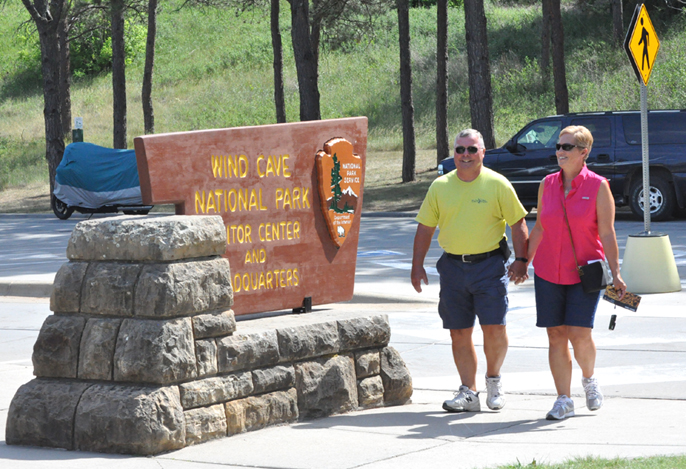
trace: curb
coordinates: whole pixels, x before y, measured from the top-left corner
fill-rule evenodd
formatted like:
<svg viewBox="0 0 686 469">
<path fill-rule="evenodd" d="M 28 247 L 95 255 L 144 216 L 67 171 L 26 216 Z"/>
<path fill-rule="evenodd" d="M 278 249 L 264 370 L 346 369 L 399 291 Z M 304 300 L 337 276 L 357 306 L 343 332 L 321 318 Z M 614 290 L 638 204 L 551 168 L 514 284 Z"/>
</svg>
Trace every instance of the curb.
<svg viewBox="0 0 686 469">
<path fill-rule="evenodd" d="M 8 283 L 0 283 L 0 296 L 24 297 L 39 298 L 48 298 L 51 296 L 52 288 L 52 283 L 41 283 L 19 282 L 10 282 Z"/>
<path fill-rule="evenodd" d="M 417 216 L 418 212 L 362 212 L 361 215 L 362 218 L 413 218 Z"/>
</svg>

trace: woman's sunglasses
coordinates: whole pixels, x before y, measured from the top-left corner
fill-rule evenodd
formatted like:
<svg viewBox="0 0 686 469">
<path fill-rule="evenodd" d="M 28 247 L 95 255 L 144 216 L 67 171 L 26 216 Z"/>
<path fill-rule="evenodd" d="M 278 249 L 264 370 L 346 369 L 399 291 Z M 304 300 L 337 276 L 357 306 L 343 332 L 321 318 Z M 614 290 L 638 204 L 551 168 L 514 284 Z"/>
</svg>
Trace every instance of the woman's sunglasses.
<svg viewBox="0 0 686 469">
<path fill-rule="evenodd" d="M 579 145 L 569 144 L 567 143 L 563 144 L 559 144 L 559 143 L 555 146 L 557 151 L 561 149 L 565 151 L 570 151 L 574 148 L 576 147 L 581 149 L 586 147 L 584 147 Z"/>
<path fill-rule="evenodd" d="M 464 154 L 466 150 L 469 154 L 476 154 L 479 150 L 479 148 L 475 146 L 470 146 L 466 147 L 462 146 L 456 146 L 454 151 L 458 154 Z"/>
</svg>

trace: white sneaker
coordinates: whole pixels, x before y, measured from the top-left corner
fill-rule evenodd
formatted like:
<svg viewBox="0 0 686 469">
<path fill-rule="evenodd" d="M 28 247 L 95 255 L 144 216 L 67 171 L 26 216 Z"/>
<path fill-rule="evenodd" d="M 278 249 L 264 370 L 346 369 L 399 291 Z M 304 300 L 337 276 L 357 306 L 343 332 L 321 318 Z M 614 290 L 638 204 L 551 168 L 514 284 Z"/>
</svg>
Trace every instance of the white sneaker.
<svg viewBox="0 0 686 469">
<path fill-rule="evenodd" d="M 491 377 L 486 376 L 487 398 L 487 405 L 489 409 L 494 410 L 499 410 L 503 408 L 505 404 L 505 399 L 502 392 L 501 376 Z"/>
<path fill-rule="evenodd" d="M 480 401 L 477 393 L 475 393 L 466 386 L 461 385 L 458 391 L 454 395 L 453 399 L 447 400 L 443 403 L 443 409 L 449 412 L 480 412 Z"/>
<path fill-rule="evenodd" d="M 586 396 L 586 405 L 589 410 L 594 411 L 600 409 L 603 403 L 603 395 L 600 390 L 596 378 L 582 378 L 582 383 Z"/>
<path fill-rule="evenodd" d="M 561 420 L 575 415 L 574 408 L 574 403 L 568 396 L 564 395 L 560 395 L 554 404 L 553 408 L 547 413 L 546 418 L 548 420 Z"/>
</svg>

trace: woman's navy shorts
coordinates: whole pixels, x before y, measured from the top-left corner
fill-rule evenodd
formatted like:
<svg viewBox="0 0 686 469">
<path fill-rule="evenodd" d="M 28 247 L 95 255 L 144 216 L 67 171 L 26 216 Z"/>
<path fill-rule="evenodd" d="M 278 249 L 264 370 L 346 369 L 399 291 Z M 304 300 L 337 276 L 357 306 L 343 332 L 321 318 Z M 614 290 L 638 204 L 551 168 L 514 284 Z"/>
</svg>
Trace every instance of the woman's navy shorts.
<svg viewBox="0 0 686 469">
<path fill-rule="evenodd" d="M 596 310 L 602 292 L 590 293 L 584 293 L 581 283 L 570 285 L 562 285 L 549 282 L 535 275 L 534 279 L 537 315 L 537 327 L 575 326 L 580 327 L 593 328 Z"/>
<path fill-rule="evenodd" d="M 439 260 L 436 265 L 440 278 L 440 297 L 438 309 L 445 329 L 463 329 L 473 327 L 477 315 L 481 325 L 505 325 L 505 318 L 508 308 L 507 288 L 508 284 L 507 270 L 502 256 L 496 255 L 477 263 L 468 263 L 449 257 L 445 252 Z"/>
</svg>

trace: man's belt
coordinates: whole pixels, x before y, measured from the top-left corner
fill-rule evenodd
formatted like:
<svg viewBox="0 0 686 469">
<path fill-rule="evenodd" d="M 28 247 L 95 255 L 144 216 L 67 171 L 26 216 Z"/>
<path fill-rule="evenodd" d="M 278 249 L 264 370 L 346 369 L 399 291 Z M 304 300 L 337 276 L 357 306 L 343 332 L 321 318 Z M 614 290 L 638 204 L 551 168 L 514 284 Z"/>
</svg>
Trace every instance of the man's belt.
<svg viewBox="0 0 686 469">
<path fill-rule="evenodd" d="M 495 255 L 502 255 L 502 252 L 500 248 L 497 248 L 489 252 L 477 254 L 467 254 L 459 255 L 448 253 L 446 251 L 447 256 L 452 259 L 458 260 L 467 263 L 477 263 L 485 260 Z"/>
</svg>

